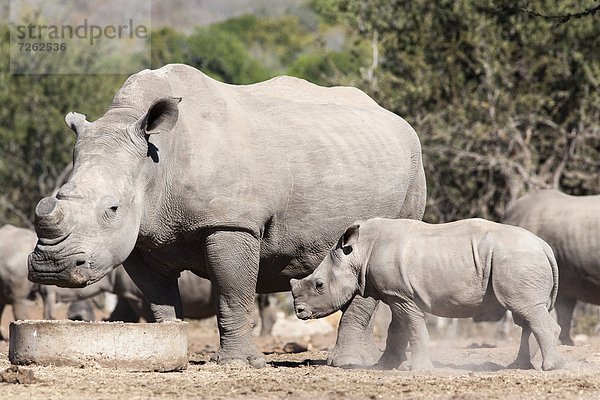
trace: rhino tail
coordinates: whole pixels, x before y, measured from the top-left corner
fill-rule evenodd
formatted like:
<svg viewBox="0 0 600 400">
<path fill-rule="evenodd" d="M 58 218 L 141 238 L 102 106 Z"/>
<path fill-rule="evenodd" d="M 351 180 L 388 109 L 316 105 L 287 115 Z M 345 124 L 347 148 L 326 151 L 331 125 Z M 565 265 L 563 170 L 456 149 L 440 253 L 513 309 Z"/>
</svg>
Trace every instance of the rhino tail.
<svg viewBox="0 0 600 400">
<path fill-rule="evenodd" d="M 558 267 L 554 253 L 551 247 L 547 243 L 542 241 L 543 243 L 543 249 L 549 262 L 552 269 L 553 281 L 553 286 L 548 306 L 548 311 L 551 311 L 553 308 L 558 294 L 559 274 Z"/>
<path fill-rule="evenodd" d="M 420 144 L 417 142 L 411 156 L 411 174 L 410 181 L 407 187 L 407 192 L 405 198 L 398 215 L 398 218 L 405 218 L 409 219 L 422 220 L 426 205 L 426 179 L 422 161 Z"/>
</svg>

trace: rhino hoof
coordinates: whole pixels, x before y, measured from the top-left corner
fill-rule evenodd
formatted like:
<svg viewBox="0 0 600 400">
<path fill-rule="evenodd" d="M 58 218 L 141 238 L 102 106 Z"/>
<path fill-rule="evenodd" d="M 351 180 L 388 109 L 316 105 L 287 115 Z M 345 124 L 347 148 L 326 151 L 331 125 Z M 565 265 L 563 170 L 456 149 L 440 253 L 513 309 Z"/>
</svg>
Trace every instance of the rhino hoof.
<svg viewBox="0 0 600 400">
<path fill-rule="evenodd" d="M 382 354 L 380 350 L 373 345 L 372 347 L 364 347 L 361 349 L 356 349 L 352 352 L 343 352 L 336 346 L 332 351 L 327 360 L 327 365 L 337 367 L 349 365 L 362 366 L 372 366 L 377 363 Z"/>
<path fill-rule="evenodd" d="M 223 355 L 219 350 L 211 357 L 211 361 L 216 362 L 220 365 L 249 365 L 255 368 L 263 368 L 267 365 L 265 359 L 262 355 L 260 356 L 256 356 L 252 355 L 245 358 L 240 357 L 240 358 L 235 357 L 231 357 Z"/>
<path fill-rule="evenodd" d="M 535 368 L 531 362 L 532 361 L 526 360 L 520 360 L 518 359 L 513 362 L 506 367 L 509 369 L 522 369 L 524 370 L 529 369 L 535 369 Z"/>
<path fill-rule="evenodd" d="M 430 359 L 428 358 L 423 358 L 425 359 L 417 360 L 412 360 L 412 361 L 410 369 L 412 371 L 429 371 L 434 369 L 434 367 Z"/>
<path fill-rule="evenodd" d="M 544 360 L 542 364 L 542 369 L 545 371 L 554 370 L 563 368 L 565 361 L 563 357 L 559 355 L 557 355 L 552 359 L 548 360 Z"/>
<path fill-rule="evenodd" d="M 575 344 L 573 340 L 569 337 L 559 337 L 560 343 L 563 345 L 571 346 L 575 346 Z"/>
</svg>

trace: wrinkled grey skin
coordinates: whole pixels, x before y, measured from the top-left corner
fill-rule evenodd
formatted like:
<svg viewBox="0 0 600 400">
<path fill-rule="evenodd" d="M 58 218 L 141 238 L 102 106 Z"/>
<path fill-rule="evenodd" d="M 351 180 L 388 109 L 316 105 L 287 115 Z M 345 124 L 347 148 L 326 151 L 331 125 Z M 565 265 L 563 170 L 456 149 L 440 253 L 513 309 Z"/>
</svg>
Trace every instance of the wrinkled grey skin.
<svg viewBox="0 0 600 400">
<path fill-rule="evenodd" d="M 71 303 L 68 308 L 67 313 L 67 319 L 71 320 L 80 321 L 95 321 L 95 315 L 93 307 L 89 300 L 78 300 Z"/>
<path fill-rule="evenodd" d="M 553 306 L 558 286 L 558 272 L 552 249 L 542 240 L 526 230 L 479 219 L 470 219 L 445 224 L 433 225 L 411 220 L 375 219 L 359 221 L 347 229 L 336 245 L 312 274 L 304 279 L 290 281 L 297 316 L 302 319 L 323 317 L 341 308 L 356 295 L 369 296 L 381 300 L 390 306 L 392 314 L 385 351 L 377 365 L 381 368 L 396 368 L 406 359 L 405 350 L 409 342 L 412 350 L 411 370 L 425 370 L 433 367 L 428 355 L 428 338 L 424 312 L 444 317 L 469 317 L 505 309 L 512 311 L 516 323 L 523 328 L 520 348 L 516 361 L 509 367 L 532 368 L 529 339 L 532 332 L 542 351 L 544 370 L 560 368 L 565 362 L 554 346 L 560 329 L 548 312 Z"/>
<path fill-rule="evenodd" d="M 258 367 L 266 364 L 252 337 L 254 294 L 289 290 L 289 279 L 308 276 L 351 221 L 376 216 L 422 218 L 426 192 L 420 145 L 416 132 L 401 118 L 379 107 L 371 98 L 355 88 L 323 88 L 293 77 L 281 77 L 253 85 L 237 86 L 220 83 L 186 65 L 167 65 L 159 70 L 141 72 L 130 77 L 116 95 L 107 113 L 93 123 L 80 114 L 67 114 L 66 121 L 77 132 L 73 174 L 54 198 L 43 198 L 37 206 L 35 227 L 40 241 L 30 258 L 30 279 L 36 282 L 78 287 L 91 284 L 122 263 L 149 303 L 157 321 L 173 320 L 183 315 L 176 282 L 180 271 L 188 269 L 212 281 L 216 297 L 220 348 L 212 358 L 220 363 L 243 362 Z M 358 298 L 347 309 L 341 322 L 336 347 L 330 357 L 330 364 L 365 363 L 376 357 L 371 328 L 375 300 Z"/>
<path fill-rule="evenodd" d="M 0 318 L 5 305 L 9 304 L 13 306 L 13 313 L 16 320 L 28 319 L 28 306 L 27 302 L 34 297 L 37 286 L 27 279 L 27 260 L 28 254 L 34 249 L 37 239 L 35 233 L 31 230 L 20 228 L 8 224 L 0 228 Z M 0 340 L 4 339 L 0 331 Z"/>
<path fill-rule="evenodd" d="M 600 305 L 600 195 L 575 197 L 553 190 L 542 190 L 522 197 L 512 204 L 506 212 L 503 223 L 520 226 L 534 233 L 546 241 L 552 248 L 556 257 L 560 272 L 559 291 L 555 307 L 561 331 L 559 338 L 563 344 L 574 345 L 570 336 L 571 322 L 577 300 Z"/>
</svg>

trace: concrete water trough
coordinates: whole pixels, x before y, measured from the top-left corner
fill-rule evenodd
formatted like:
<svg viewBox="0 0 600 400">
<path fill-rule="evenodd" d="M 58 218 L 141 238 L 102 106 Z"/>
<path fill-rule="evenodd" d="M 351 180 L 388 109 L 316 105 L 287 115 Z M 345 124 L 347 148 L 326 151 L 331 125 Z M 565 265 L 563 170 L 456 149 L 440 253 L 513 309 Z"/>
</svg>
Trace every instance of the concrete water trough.
<svg viewBox="0 0 600 400">
<path fill-rule="evenodd" d="M 173 371 L 187 369 L 188 359 L 187 322 L 151 323 L 89 322 L 61 320 L 57 321 L 37 320 L 13 321 L 9 327 L 9 359 L 12 364 L 23 365 L 30 364 L 64 366 L 98 366 L 131 371 Z"/>
</svg>

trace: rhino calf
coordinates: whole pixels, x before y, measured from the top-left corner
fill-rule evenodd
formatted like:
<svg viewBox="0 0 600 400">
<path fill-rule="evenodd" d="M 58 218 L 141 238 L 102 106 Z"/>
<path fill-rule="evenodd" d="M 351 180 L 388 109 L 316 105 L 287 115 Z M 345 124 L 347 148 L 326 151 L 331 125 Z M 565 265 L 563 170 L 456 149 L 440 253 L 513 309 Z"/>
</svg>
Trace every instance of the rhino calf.
<svg viewBox="0 0 600 400">
<path fill-rule="evenodd" d="M 544 241 L 524 229 L 479 219 L 471 219 L 436 225 L 413 220 L 394 220 L 377 218 L 358 222 L 348 228 L 331 251 L 312 274 L 301 280 L 291 279 L 296 314 L 300 319 L 320 318 L 342 308 L 356 295 L 378 299 L 391 306 L 392 314 L 385 351 L 376 366 L 380 368 L 397 368 L 406 358 L 405 351 L 409 342 L 412 350 L 411 370 L 425 370 L 433 367 L 428 354 L 428 334 L 426 329 L 424 312 L 444 317 L 472 317 L 484 313 L 497 313 L 504 308 L 513 312 L 515 323 L 523 328 L 518 358 L 508 367 L 513 368 L 532 368 L 529 338 L 532 332 L 540 346 L 543 358 L 542 369 L 547 370 L 561 368 L 564 362 L 555 346 L 560 329 L 549 313 L 556 298 L 558 286 L 558 270 L 552 250 Z"/>
</svg>

